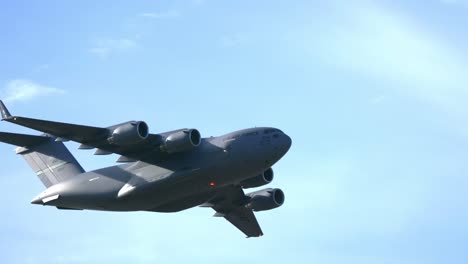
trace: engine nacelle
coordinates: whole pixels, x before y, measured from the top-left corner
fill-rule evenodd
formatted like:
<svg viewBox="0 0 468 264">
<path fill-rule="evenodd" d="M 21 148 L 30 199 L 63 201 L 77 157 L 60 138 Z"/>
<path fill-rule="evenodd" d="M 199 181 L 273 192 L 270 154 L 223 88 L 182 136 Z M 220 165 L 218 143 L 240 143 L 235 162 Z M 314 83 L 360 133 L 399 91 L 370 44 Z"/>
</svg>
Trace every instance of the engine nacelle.
<svg viewBox="0 0 468 264">
<path fill-rule="evenodd" d="M 201 141 L 201 136 L 198 130 L 194 129 L 186 129 L 188 130 L 183 130 L 173 133 L 166 137 L 163 144 L 161 148 L 165 151 L 169 153 L 173 153 L 182 152 L 188 151 L 200 145 Z"/>
<path fill-rule="evenodd" d="M 246 194 L 250 199 L 246 206 L 254 211 L 261 211 L 268 210 L 276 208 L 280 206 L 284 203 L 285 197 L 284 192 L 280 189 L 276 189 L 269 188 L 247 194 Z"/>
<path fill-rule="evenodd" d="M 262 173 L 254 177 L 245 180 L 240 183 L 240 185 L 244 188 L 252 188 L 262 186 L 272 182 L 274 175 L 272 168 L 269 168 Z"/>
<path fill-rule="evenodd" d="M 117 127 L 113 130 L 111 136 L 107 139 L 110 143 L 118 145 L 128 145 L 135 144 L 144 140 L 148 137 L 149 133 L 148 125 L 142 121 L 131 121 L 121 125 Z"/>
</svg>

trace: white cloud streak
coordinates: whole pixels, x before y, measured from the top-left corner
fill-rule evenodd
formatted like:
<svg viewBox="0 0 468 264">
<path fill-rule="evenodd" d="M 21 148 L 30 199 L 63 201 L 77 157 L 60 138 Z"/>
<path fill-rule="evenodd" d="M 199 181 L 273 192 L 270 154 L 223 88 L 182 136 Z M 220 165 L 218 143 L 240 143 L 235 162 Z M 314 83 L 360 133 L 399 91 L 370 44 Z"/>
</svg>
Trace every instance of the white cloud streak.
<svg viewBox="0 0 468 264">
<path fill-rule="evenodd" d="M 240 33 L 236 33 L 238 34 L 226 35 L 221 37 L 219 41 L 220 45 L 224 47 L 236 47 L 244 45 L 248 43 L 249 42 L 249 38 L 246 34 Z"/>
<path fill-rule="evenodd" d="M 196 5 L 202 5 L 206 3 L 206 0 L 192 0 L 192 3 Z"/>
<path fill-rule="evenodd" d="M 42 72 L 50 69 L 50 65 L 48 64 L 42 64 L 38 66 L 32 71 L 37 72 Z"/>
<path fill-rule="evenodd" d="M 162 19 L 179 17 L 180 15 L 179 11 L 171 10 L 170 11 L 164 12 L 153 12 L 143 13 L 139 15 L 142 17 L 154 19 Z"/>
<path fill-rule="evenodd" d="M 108 38 L 104 39 L 101 39 L 97 41 L 96 40 L 95 46 L 89 49 L 89 52 L 99 57 L 103 58 L 107 57 L 111 54 L 113 53 L 124 52 L 132 49 L 136 47 L 137 45 L 136 41 L 127 38 L 123 38 L 115 39 Z"/>
<path fill-rule="evenodd" d="M 378 5 L 373 2 L 362 1 L 351 5 L 336 5 L 335 16 L 340 18 L 324 22 L 330 24 L 328 30 L 308 28 L 303 29 L 302 44 L 304 49 L 315 58 L 326 64 L 336 67 L 345 69 L 358 74 L 369 76 L 393 83 L 401 92 L 436 105 L 454 113 L 468 114 L 464 106 L 468 96 L 468 67 L 463 58 L 464 54 L 457 51 L 445 42 L 442 37 L 430 34 L 425 28 L 418 25 L 415 20 Z"/>
<path fill-rule="evenodd" d="M 102 58 L 106 58 L 113 54 L 126 52 L 135 48 L 138 46 L 137 40 L 140 38 L 141 34 L 136 34 L 137 36 L 130 38 L 103 38 L 97 39 L 92 47 L 87 50 L 92 54 L 98 57 Z M 175 10 L 172 10 L 164 12 L 148 12 L 139 14 L 138 16 L 149 19 L 168 19 L 177 17 L 181 16 L 179 12 Z"/>
<path fill-rule="evenodd" d="M 439 1 L 443 3 L 443 4 L 458 5 L 467 6 L 468 2 L 467 0 L 441 0 Z"/>
<path fill-rule="evenodd" d="M 65 93 L 64 90 L 53 87 L 41 85 L 36 83 L 29 80 L 21 79 L 16 79 L 8 82 L 5 86 L 3 94 L 4 101 L 8 102 L 12 102 L 29 101 L 37 97 L 40 97 L 54 95 L 60 95 Z"/>
</svg>

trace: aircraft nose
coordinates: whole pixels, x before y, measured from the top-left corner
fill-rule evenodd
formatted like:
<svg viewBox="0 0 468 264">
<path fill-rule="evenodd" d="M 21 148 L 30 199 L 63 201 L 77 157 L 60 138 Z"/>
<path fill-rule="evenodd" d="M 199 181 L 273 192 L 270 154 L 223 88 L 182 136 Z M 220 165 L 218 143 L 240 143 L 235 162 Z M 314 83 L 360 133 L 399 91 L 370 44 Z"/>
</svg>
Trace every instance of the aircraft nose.
<svg viewBox="0 0 468 264">
<path fill-rule="evenodd" d="M 284 134 L 284 142 L 283 146 L 285 150 L 286 153 L 290 148 L 292 144 L 292 140 L 288 135 Z"/>
</svg>

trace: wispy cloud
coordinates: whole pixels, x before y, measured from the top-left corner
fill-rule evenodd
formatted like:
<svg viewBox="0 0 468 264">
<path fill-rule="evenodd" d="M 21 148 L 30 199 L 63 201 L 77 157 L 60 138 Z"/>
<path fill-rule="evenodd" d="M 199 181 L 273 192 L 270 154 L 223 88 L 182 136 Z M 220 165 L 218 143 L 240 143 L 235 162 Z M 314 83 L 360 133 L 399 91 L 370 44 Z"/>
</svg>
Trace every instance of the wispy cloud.
<svg viewBox="0 0 468 264">
<path fill-rule="evenodd" d="M 361 1 L 352 5 L 336 5 L 336 15 L 339 19 L 328 21 L 330 29 L 326 30 L 321 29 L 313 30 L 309 28 L 304 29 L 301 45 L 315 58 L 329 65 L 345 69 L 358 74 L 369 76 L 394 83 L 393 87 L 408 95 L 416 96 L 421 100 L 433 103 L 453 112 L 468 114 L 464 109 L 465 103 L 468 98 L 468 67 L 463 58 L 464 54 L 444 42 L 444 38 L 430 33 L 427 27 L 420 26 L 410 15 L 406 16 L 371 2 Z"/>
<path fill-rule="evenodd" d="M 50 69 L 50 65 L 48 64 L 42 64 L 38 66 L 33 69 L 34 72 L 42 72 L 47 70 Z"/>
<path fill-rule="evenodd" d="M 235 34 L 222 36 L 219 40 L 220 45 L 224 46 L 225 47 L 236 47 L 241 46 L 248 43 L 249 42 L 249 38 L 246 34 L 242 33 L 239 33 Z"/>
<path fill-rule="evenodd" d="M 192 0 L 192 3 L 196 5 L 202 5 L 206 3 L 206 0 Z"/>
<path fill-rule="evenodd" d="M 154 19 L 159 19 L 172 18 L 179 17 L 180 15 L 180 13 L 178 11 L 174 10 L 169 10 L 171 11 L 161 12 L 151 12 L 141 13 L 140 16 L 142 17 Z"/>
<path fill-rule="evenodd" d="M 103 58 L 107 57 L 111 54 L 113 53 L 122 52 L 135 48 L 137 45 L 136 41 L 128 38 L 120 38 L 118 39 L 107 38 L 103 39 L 100 39 L 96 41 L 95 46 L 89 49 L 89 52 L 93 54 Z"/>
<path fill-rule="evenodd" d="M 58 95 L 66 93 L 64 90 L 53 87 L 38 84 L 32 81 L 23 79 L 16 79 L 10 81 L 6 84 L 4 89 L 3 94 L 4 101 L 9 102 L 28 101 L 37 97 L 52 95 Z"/>
<path fill-rule="evenodd" d="M 387 98 L 383 95 L 378 95 L 380 96 L 376 96 L 370 99 L 369 102 L 374 105 L 380 104 L 384 102 Z"/>
<path fill-rule="evenodd" d="M 460 5 L 467 6 L 468 2 L 467 0 L 441 0 L 439 1 L 445 4 L 456 4 Z"/>
<path fill-rule="evenodd" d="M 134 32 L 134 37 L 112 38 L 100 38 L 94 41 L 93 46 L 87 51 L 98 57 L 103 58 L 107 58 L 113 54 L 126 52 L 136 48 L 141 40 L 141 36 L 145 34 L 141 32 Z M 164 12 L 147 12 L 138 14 L 138 16 L 143 18 L 150 19 L 166 19 L 175 18 L 180 16 L 179 12 L 175 10 L 171 10 Z M 135 25 L 131 26 L 135 28 Z"/>
</svg>

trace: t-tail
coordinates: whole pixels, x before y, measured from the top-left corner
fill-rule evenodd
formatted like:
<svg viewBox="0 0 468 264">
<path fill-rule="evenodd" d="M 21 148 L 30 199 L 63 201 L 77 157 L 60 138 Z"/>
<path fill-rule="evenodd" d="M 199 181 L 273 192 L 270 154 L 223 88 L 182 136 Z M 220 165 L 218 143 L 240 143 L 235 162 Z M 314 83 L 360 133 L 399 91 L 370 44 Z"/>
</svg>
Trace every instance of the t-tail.
<svg viewBox="0 0 468 264">
<path fill-rule="evenodd" d="M 37 136 L 33 135 L 19 134 L 14 133 L 0 132 L 0 141 L 17 146 L 16 153 L 22 155 L 29 165 L 37 175 L 41 181 L 47 188 L 60 182 L 65 181 L 81 173 L 85 172 L 81 166 L 62 142 L 54 140 L 57 138 L 47 135 Z M 8 115 L 8 114 L 2 112 L 3 116 Z"/>
</svg>

